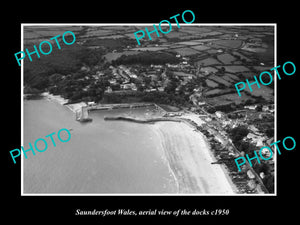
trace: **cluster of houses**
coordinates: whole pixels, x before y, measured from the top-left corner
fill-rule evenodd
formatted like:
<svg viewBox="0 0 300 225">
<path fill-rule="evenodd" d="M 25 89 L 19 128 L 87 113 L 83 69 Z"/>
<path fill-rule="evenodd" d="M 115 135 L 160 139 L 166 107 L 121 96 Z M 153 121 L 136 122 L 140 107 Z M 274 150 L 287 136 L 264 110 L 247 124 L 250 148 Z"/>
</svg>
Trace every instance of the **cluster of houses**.
<svg viewBox="0 0 300 225">
<path fill-rule="evenodd" d="M 274 105 L 275 104 L 271 104 L 269 105 L 264 105 L 261 107 L 261 111 L 266 112 L 273 113 L 275 112 Z M 257 110 L 260 106 L 255 104 L 256 105 L 249 105 L 243 107 L 246 109 L 253 110 Z"/>
<path fill-rule="evenodd" d="M 109 66 L 112 76 L 113 77 L 108 80 L 111 86 L 107 87 L 106 93 L 111 93 L 115 91 L 138 91 L 138 85 L 142 86 L 145 92 L 151 92 L 158 91 L 163 92 L 170 81 L 166 75 L 166 70 L 170 70 L 177 73 L 176 76 L 184 77 L 183 80 L 183 84 L 187 82 L 187 79 L 192 79 L 192 76 L 188 76 L 187 72 L 194 69 L 188 62 L 189 59 L 185 57 L 182 57 L 178 54 L 176 57 L 181 57 L 182 61 L 181 63 L 175 64 L 156 65 L 144 66 L 140 65 L 131 67 L 122 65 L 116 66 Z M 105 75 L 99 71 L 93 76 L 95 79 L 99 79 L 100 76 Z M 113 88 L 117 86 L 119 88 Z M 147 83 L 146 78 L 148 81 Z"/>
<path fill-rule="evenodd" d="M 110 66 L 109 69 L 111 70 L 113 77 L 114 78 L 109 79 L 110 86 L 108 87 L 107 88 L 106 92 L 109 93 L 113 92 L 112 87 L 113 86 L 119 84 L 120 86 L 120 90 L 131 90 L 136 91 L 137 89 L 136 84 L 132 82 L 131 83 L 131 78 L 136 79 L 137 77 L 137 75 L 131 71 L 126 67 L 121 65 L 117 67 Z"/>
<path fill-rule="evenodd" d="M 253 144 L 258 147 L 258 149 L 262 147 L 267 145 L 273 138 L 267 138 L 267 136 L 261 132 L 259 130 L 255 125 L 249 125 L 248 120 L 250 120 L 245 118 L 243 119 L 235 119 L 233 120 L 227 117 L 226 113 L 219 111 L 217 111 L 213 114 L 209 116 L 211 117 L 205 118 L 205 122 L 209 122 L 213 120 L 217 120 L 218 122 L 219 123 L 214 123 L 216 129 L 221 133 L 222 133 L 225 127 L 236 128 L 234 127 L 243 126 L 247 126 L 249 130 L 249 134 L 245 137 L 245 141 L 247 141 Z M 266 113 L 274 113 L 274 106 L 275 105 L 272 104 L 268 105 L 264 105 L 262 108 L 262 112 L 258 112 L 256 110 L 255 112 L 259 113 L 258 118 L 260 118 L 260 115 Z M 244 108 L 252 110 L 256 109 L 257 105 L 251 105 L 249 106 L 245 106 Z M 225 133 L 224 136 L 226 136 Z"/>
<path fill-rule="evenodd" d="M 221 127 L 219 129 L 216 127 L 220 132 L 221 135 L 224 127 L 228 126 L 232 128 L 245 125 L 248 129 L 249 131 L 248 135 L 243 140 L 252 144 L 257 147 L 257 151 L 258 150 L 265 146 L 270 146 L 271 143 L 275 141 L 273 137 L 269 138 L 263 133 L 254 125 L 249 125 L 248 120 L 247 121 L 245 117 L 243 120 L 232 120 L 227 117 L 225 113 L 218 111 L 216 111 L 214 117 L 217 118 Z M 259 105 L 252 105 L 244 106 L 245 109 L 248 110 L 252 111 L 254 113 L 258 113 L 258 118 L 262 119 L 261 118 L 261 116 L 267 113 L 268 114 L 273 114 L 274 112 L 274 104 L 268 104 L 270 105 L 257 106 Z M 268 158 L 270 157 L 270 153 L 266 148 L 262 153 L 263 157 Z M 268 164 L 274 164 L 274 160 L 270 160 L 265 162 Z M 260 178 L 264 178 L 265 174 L 264 173 L 260 173 Z M 259 106 L 261 109 L 258 112 L 257 110 Z M 228 135 L 222 135 L 225 137 Z"/>
</svg>

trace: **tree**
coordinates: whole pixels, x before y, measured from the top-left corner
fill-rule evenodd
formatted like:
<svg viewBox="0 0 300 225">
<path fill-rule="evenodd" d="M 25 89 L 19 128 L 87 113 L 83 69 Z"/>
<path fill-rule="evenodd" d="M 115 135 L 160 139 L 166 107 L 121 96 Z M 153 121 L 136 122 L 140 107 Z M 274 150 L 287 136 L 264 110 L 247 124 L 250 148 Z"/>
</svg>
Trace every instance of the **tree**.
<svg viewBox="0 0 300 225">
<path fill-rule="evenodd" d="M 47 86 L 48 88 L 49 82 L 49 81 L 48 77 L 40 76 L 36 76 L 31 83 L 31 85 L 30 86 L 35 89 L 40 90 L 44 90 Z"/>
<path fill-rule="evenodd" d="M 268 190 L 270 193 L 274 193 L 274 176 L 272 174 L 268 174 L 264 177 L 263 182 L 265 186 Z"/>
<path fill-rule="evenodd" d="M 59 83 L 62 79 L 62 77 L 63 75 L 56 73 L 52 74 L 49 78 L 49 81 L 51 85 L 55 85 Z"/>
<path fill-rule="evenodd" d="M 261 112 L 262 110 L 262 106 L 263 108 L 262 104 L 258 104 L 256 108 L 256 111 Z"/>
<path fill-rule="evenodd" d="M 100 92 L 100 90 L 95 94 L 97 95 L 93 96 L 93 101 L 97 103 L 101 101 L 103 97 L 103 91 L 101 90 Z"/>
<path fill-rule="evenodd" d="M 142 92 L 145 90 L 145 87 L 140 84 L 136 84 L 137 90 L 137 91 Z"/>
<path fill-rule="evenodd" d="M 73 102 L 81 100 L 81 99 L 84 95 L 83 92 L 73 92 L 73 94 L 70 98 L 70 101 Z"/>
<path fill-rule="evenodd" d="M 175 90 L 177 86 L 176 82 L 172 81 L 170 81 L 167 85 L 164 90 L 166 91 L 164 92 L 170 93 L 168 94 L 175 93 Z"/>
<path fill-rule="evenodd" d="M 151 82 L 152 78 L 151 80 L 151 77 L 145 77 L 144 80 L 146 86 L 149 86 Z"/>
<path fill-rule="evenodd" d="M 104 78 L 106 77 L 99 79 L 97 83 L 97 86 L 103 89 L 104 89 L 110 85 L 109 80 L 108 82 L 108 78 Z"/>
<path fill-rule="evenodd" d="M 248 142 L 244 141 L 239 141 L 239 145 L 235 146 L 237 147 L 239 151 L 242 151 L 249 155 L 252 155 L 253 151 L 256 150 L 256 146 L 255 146 L 252 144 Z"/>
<path fill-rule="evenodd" d="M 250 105 L 254 103 L 253 102 L 251 99 L 247 99 L 244 104 L 246 105 Z"/>
<path fill-rule="evenodd" d="M 272 126 L 267 129 L 266 130 L 265 132 L 268 137 L 270 138 L 274 137 L 274 127 L 272 123 Z"/>
<path fill-rule="evenodd" d="M 249 132 L 248 128 L 245 126 L 241 126 L 231 129 L 229 133 L 231 138 L 233 142 L 240 142 L 243 138 L 247 136 Z"/>
<path fill-rule="evenodd" d="M 216 111 L 215 107 L 209 107 L 208 109 L 207 107 L 207 112 L 212 114 L 216 112 Z"/>
<path fill-rule="evenodd" d="M 41 93 L 38 89 L 34 88 L 32 88 L 25 86 L 24 89 L 24 94 L 30 94 L 37 95 Z"/>
</svg>

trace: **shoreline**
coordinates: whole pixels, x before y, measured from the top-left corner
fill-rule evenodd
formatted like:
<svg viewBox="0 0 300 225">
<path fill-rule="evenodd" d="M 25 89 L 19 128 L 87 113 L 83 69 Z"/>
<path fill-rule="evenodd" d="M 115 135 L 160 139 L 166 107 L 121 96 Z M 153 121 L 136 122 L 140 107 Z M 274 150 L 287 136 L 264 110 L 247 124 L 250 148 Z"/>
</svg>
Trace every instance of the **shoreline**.
<svg viewBox="0 0 300 225">
<path fill-rule="evenodd" d="M 212 162 L 218 161 L 213 153 L 211 143 L 205 135 L 200 131 L 195 129 L 195 126 L 185 121 L 185 125 L 186 124 L 192 128 L 196 130 L 193 130 L 198 133 L 199 133 L 206 143 L 208 147 L 208 151 L 207 151 L 211 158 Z M 234 183 L 230 176 L 230 172 L 226 167 L 225 165 L 221 164 L 219 164 L 228 182 L 232 188 L 233 192 L 236 193 L 238 192 L 238 189 Z M 203 123 L 205 123 L 204 121 Z"/>
<path fill-rule="evenodd" d="M 187 125 L 189 132 L 197 133 L 199 139 L 200 134 L 202 139 L 206 142 L 206 147 L 202 150 L 210 156 L 206 156 L 206 160 L 209 160 L 209 165 L 215 158 L 211 149 L 210 142 L 205 135 L 200 132 L 192 122 L 195 123 L 194 119 L 196 119 L 197 125 L 201 119 L 197 119 L 198 115 L 190 113 L 186 114 L 186 113 L 181 117 L 156 117 L 158 118 L 153 117 L 149 119 L 143 118 L 132 118 L 124 116 L 116 117 L 107 117 L 106 121 L 107 120 L 120 120 L 132 122 L 154 124 L 160 137 L 161 137 L 163 141 L 162 146 L 163 144 L 164 153 L 167 159 L 167 163 L 170 171 L 177 185 L 178 193 L 191 193 L 198 194 L 204 192 L 204 193 L 223 194 L 233 194 L 237 193 L 236 189 L 237 189 L 229 175 L 229 171 L 225 167 L 224 165 L 210 165 L 209 168 L 218 167 L 219 175 L 215 175 L 220 177 L 226 189 L 225 193 L 219 191 L 215 193 L 210 191 L 208 186 L 202 176 L 193 172 L 193 175 L 187 174 L 186 170 L 183 165 L 179 165 L 174 161 L 174 157 L 176 157 L 176 152 L 174 153 L 172 149 L 170 149 L 166 140 L 168 138 L 164 131 L 164 135 L 159 127 L 160 126 L 164 126 L 162 124 L 169 122 L 176 122 L 180 124 Z M 69 101 L 58 95 L 53 95 L 47 92 L 46 92 L 41 95 L 51 101 L 65 106 L 74 113 L 78 110 L 80 110 L 82 106 L 88 106 L 83 102 L 71 104 L 65 104 Z M 195 142 L 191 137 L 185 136 L 187 143 L 191 142 Z M 175 129 L 178 133 L 182 133 L 182 129 Z M 211 178 L 207 177 L 208 183 L 211 183 Z M 168 128 L 167 129 L 171 133 L 175 132 Z M 188 166 L 187 160 L 185 160 L 185 166 Z M 163 122 L 159 125 L 155 122 Z M 186 178 L 182 178 L 183 174 L 185 174 Z M 179 141 L 183 137 L 178 137 Z M 224 182 L 224 176 L 227 179 Z M 189 170 L 191 171 L 194 169 L 190 168 Z M 215 190 L 215 187 L 212 189 Z M 201 122 L 205 123 L 204 121 Z"/>
<path fill-rule="evenodd" d="M 188 121 L 187 118 L 170 118 L 166 117 L 146 119 L 139 119 L 130 117 L 118 116 L 113 117 L 111 116 L 105 118 L 105 120 L 118 121 L 123 121 L 152 124 L 156 127 L 157 133 L 161 138 L 162 142 L 162 148 L 167 159 L 168 166 L 177 183 L 179 193 L 195 193 L 232 194 L 237 193 L 237 188 L 234 184 L 229 175 L 229 171 L 222 165 L 210 164 L 216 160 L 211 149 L 210 143 L 207 139 L 205 135 L 198 130 L 195 130 L 195 125 Z M 167 127 L 162 123 L 156 123 L 159 122 L 176 122 L 180 125 L 171 125 Z M 205 166 L 205 173 L 212 174 L 209 176 L 203 174 L 203 170 L 201 171 Z M 212 182 L 210 177 L 219 177 Z M 195 146 L 201 147 L 201 154 L 199 151 Z M 176 136 L 175 140 L 170 136 Z M 202 139 L 203 141 L 200 145 L 199 142 Z M 215 185 L 219 184 L 220 188 Z M 172 130 L 168 127 L 172 126 Z M 177 161 L 179 157 L 181 161 Z M 183 144 L 180 142 L 186 142 Z M 185 152 L 183 154 L 179 152 Z M 195 164 L 192 167 L 191 164 Z M 198 165 L 202 163 L 203 165 Z M 199 137 L 200 134 L 201 139 Z"/>
<path fill-rule="evenodd" d="M 75 113 L 80 110 L 82 106 L 87 106 L 86 103 L 82 102 L 70 104 L 68 104 L 68 99 L 66 99 L 62 97 L 59 95 L 55 95 L 51 94 L 48 92 L 44 92 L 40 95 L 42 96 L 50 101 L 55 102 L 61 105 L 65 106 L 74 113 Z"/>
<path fill-rule="evenodd" d="M 232 182 L 229 179 L 221 165 L 215 165 L 211 164 L 213 158 L 210 152 L 210 145 L 204 136 L 202 136 L 200 132 L 194 132 L 186 123 L 175 123 L 166 122 L 162 123 L 156 123 L 155 125 L 158 134 L 162 140 L 161 144 L 167 159 L 168 164 L 174 175 L 178 184 L 179 190 L 179 194 L 236 194 L 236 189 Z"/>
</svg>

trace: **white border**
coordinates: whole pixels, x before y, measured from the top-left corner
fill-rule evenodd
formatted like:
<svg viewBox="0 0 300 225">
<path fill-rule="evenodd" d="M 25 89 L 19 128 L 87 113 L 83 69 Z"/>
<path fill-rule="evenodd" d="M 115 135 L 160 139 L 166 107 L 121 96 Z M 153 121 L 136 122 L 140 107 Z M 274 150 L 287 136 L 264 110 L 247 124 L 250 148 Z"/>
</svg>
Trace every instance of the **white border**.
<svg viewBox="0 0 300 225">
<path fill-rule="evenodd" d="M 145 194 L 138 194 L 130 193 L 122 194 L 118 193 L 106 194 L 76 193 L 67 193 L 63 194 L 59 193 L 35 193 L 37 194 L 23 192 L 24 187 L 23 180 L 23 154 L 21 154 L 21 196 L 113 196 L 177 196 L 238 196 L 245 196 L 249 197 L 254 196 L 277 196 L 277 154 L 274 154 L 274 194 L 234 194 L 230 195 L 226 194 L 166 194 L 156 194 L 158 193 L 153 194 L 149 193 Z M 24 26 L 153 26 L 153 23 L 99 23 L 36 23 L 21 23 L 21 51 L 23 51 L 23 45 L 24 33 L 23 35 Z M 274 68 L 277 64 L 277 23 L 202 23 L 192 23 L 190 24 L 180 24 L 180 26 L 274 26 Z M 23 79 L 24 71 L 24 65 L 22 60 L 21 65 L 21 146 L 23 146 L 24 139 L 23 138 L 24 129 L 23 106 L 23 95 L 24 77 Z M 274 133 L 274 138 L 277 142 L 277 76 L 273 76 L 276 77 L 274 84 L 275 88 L 274 93 L 274 106 L 275 110 L 274 119 L 274 124 L 275 128 Z M 167 26 L 167 24 L 160 24 L 163 26 Z M 178 25 L 175 23 L 170 23 L 173 25 Z"/>
</svg>

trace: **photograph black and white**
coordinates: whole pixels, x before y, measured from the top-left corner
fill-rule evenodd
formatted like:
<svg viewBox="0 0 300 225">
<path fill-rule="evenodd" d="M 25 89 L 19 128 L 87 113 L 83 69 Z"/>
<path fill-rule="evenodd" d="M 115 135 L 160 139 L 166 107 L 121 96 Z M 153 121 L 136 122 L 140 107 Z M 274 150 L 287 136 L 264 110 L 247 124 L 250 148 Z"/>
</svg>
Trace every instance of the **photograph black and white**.
<svg viewBox="0 0 300 225">
<path fill-rule="evenodd" d="M 276 23 L 258 24 L 182 24 L 179 29 L 174 23 L 169 33 L 151 33 L 151 40 L 146 36 L 138 44 L 134 33 L 140 30 L 154 31 L 153 23 L 124 24 L 23 24 L 22 30 L 24 59 L 22 59 L 22 147 L 30 150 L 30 142 L 35 148 L 44 149 L 45 143 L 41 141 L 34 145 L 36 139 L 43 138 L 47 141 L 47 150 L 40 152 L 34 150 L 26 152 L 27 158 L 22 154 L 21 195 L 192 195 L 244 195 L 251 196 L 276 194 L 276 159 L 270 157 L 270 152 L 264 151 L 254 160 L 256 152 L 275 141 L 276 89 L 276 74 L 269 70 L 276 66 Z M 62 144 L 56 132 L 63 128 L 70 132 L 70 140 Z M 258 78 L 263 71 L 269 71 L 273 77 L 263 76 L 261 81 L 268 84 L 255 83 L 254 75 Z M 245 85 L 240 97 L 235 84 L 242 82 L 246 83 L 246 78 L 251 85 Z M 246 156 L 253 159 L 238 167 L 235 159 Z M 170 30 L 165 23 L 162 29 Z M 55 131 L 55 135 L 44 137 Z"/>
</svg>

